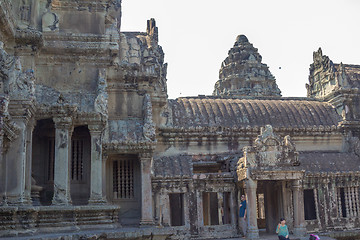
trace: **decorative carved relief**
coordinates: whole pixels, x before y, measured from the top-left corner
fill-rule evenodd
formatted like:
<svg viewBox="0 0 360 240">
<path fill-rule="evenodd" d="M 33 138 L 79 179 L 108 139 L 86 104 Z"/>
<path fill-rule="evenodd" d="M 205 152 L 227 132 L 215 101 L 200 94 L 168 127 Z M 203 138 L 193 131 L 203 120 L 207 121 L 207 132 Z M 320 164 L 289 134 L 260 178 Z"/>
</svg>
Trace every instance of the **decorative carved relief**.
<svg viewBox="0 0 360 240">
<path fill-rule="evenodd" d="M 296 146 L 291 140 L 290 136 L 285 136 L 283 140 L 282 140 L 274 133 L 271 125 L 267 125 L 261 129 L 261 133 L 254 142 L 254 146 L 248 146 L 243 148 L 244 157 L 239 160 L 238 165 L 238 175 L 247 168 L 257 168 L 276 169 L 280 169 L 284 166 L 296 166 L 300 164 L 298 158 L 298 152 L 296 152 Z"/>
<path fill-rule="evenodd" d="M 48 32 L 58 30 L 59 26 L 59 19 L 58 15 L 54 13 L 49 10 L 42 16 L 42 31 L 44 32 Z"/>
<path fill-rule="evenodd" d="M 151 99 L 149 94 L 145 94 L 144 101 L 144 105 L 143 109 L 144 119 L 143 133 L 145 138 L 146 139 L 150 141 L 155 141 L 155 135 L 156 137 L 155 130 L 155 125 L 152 118 L 152 106 Z"/>
<path fill-rule="evenodd" d="M 106 73 L 104 69 L 100 69 L 98 75 L 98 85 L 97 94 L 98 94 L 95 100 L 95 105 L 94 107 L 96 112 L 98 112 L 107 117 L 108 115 L 108 95 L 106 89 L 107 85 L 106 78 Z"/>
</svg>

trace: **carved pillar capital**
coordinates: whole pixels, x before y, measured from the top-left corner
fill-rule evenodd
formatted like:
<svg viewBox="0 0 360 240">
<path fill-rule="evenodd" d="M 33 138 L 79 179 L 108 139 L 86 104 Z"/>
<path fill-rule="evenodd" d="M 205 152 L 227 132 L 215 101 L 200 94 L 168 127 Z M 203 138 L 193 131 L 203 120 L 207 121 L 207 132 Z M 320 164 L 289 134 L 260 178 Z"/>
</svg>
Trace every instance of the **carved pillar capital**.
<svg viewBox="0 0 360 240">
<path fill-rule="evenodd" d="M 100 123 L 95 123 L 97 124 L 88 124 L 88 128 L 91 134 L 92 133 L 102 133 L 104 130 L 104 126 L 105 128 L 104 124 Z"/>
<path fill-rule="evenodd" d="M 154 153 L 148 152 L 144 152 L 146 153 L 141 153 L 138 155 L 141 162 L 142 161 L 146 161 L 152 158 L 153 154 Z"/>
<path fill-rule="evenodd" d="M 53 120 L 55 124 L 55 128 L 58 129 L 66 129 L 72 131 L 73 127 L 73 125 L 72 118 L 70 117 L 54 117 Z"/>
</svg>

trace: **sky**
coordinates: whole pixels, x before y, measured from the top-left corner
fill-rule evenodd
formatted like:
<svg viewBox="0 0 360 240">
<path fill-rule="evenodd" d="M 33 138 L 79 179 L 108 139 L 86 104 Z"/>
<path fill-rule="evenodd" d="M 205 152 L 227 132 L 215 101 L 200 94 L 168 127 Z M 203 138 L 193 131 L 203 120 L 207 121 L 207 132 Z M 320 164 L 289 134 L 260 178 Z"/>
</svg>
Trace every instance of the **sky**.
<svg viewBox="0 0 360 240">
<path fill-rule="evenodd" d="M 219 71 L 222 61 L 226 58 L 238 35 L 244 34 L 259 52 L 262 57 L 262 62 L 267 64 L 277 83 L 284 97 L 306 97 L 306 90 L 305 85 L 308 81 L 309 66 L 313 61 L 313 52 L 321 47 L 324 55 L 328 55 L 334 63 L 355 64 L 360 64 L 360 0 L 220 0 L 122 0 L 122 14 L 121 31 L 146 31 L 146 23 L 148 19 L 155 18 L 159 33 L 159 42 L 165 53 L 165 60 L 168 64 L 167 79 L 169 99 L 188 96 L 211 95 L 216 81 L 219 79 Z"/>
</svg>

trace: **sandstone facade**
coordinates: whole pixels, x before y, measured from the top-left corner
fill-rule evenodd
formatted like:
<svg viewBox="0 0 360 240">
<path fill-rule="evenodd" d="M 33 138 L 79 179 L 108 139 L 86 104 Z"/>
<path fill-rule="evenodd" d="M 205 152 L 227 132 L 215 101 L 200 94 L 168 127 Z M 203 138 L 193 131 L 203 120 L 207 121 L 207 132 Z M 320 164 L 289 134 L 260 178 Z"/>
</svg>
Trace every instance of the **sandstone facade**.
<svg viewBox="0 0 360 240">
<path fill-rule="evenodd" d="M 24 237 L 55 239 L 65 236 L 69 238 L 116 239 L 192 239 L 239 237 L 238 220 L 239 194 L 246 193 L 248 200 L 248 239 L 259 239 L 259 229 L 272 233 L 279 218 L 286 217 L 290 232 L 299 237 L 311 232 L 328 232 L 360 229 L 360 152 L 359 65 L 335 64 L 319 50 L 314 53 L 314 63 L 310 65 L 308 96 L 303 98 L 282 98 L 273 76 L 266 65 L 261 62 L 261 56 L 244 35 L 239 35 L 221 67 L 219 77 L 212 96 L 186 97 L 168 100 L 166 77 L 167 65 L 164 61 L 164 53 L 158 42 L 158 30 L 154 19 L 148 20 L 146 32 L 121 32 L 121 0 L 76 1 L 64 0 L 25 0 L 19 1 L 1 0 L 0 8 L 0 237 Z"/>
</svg>

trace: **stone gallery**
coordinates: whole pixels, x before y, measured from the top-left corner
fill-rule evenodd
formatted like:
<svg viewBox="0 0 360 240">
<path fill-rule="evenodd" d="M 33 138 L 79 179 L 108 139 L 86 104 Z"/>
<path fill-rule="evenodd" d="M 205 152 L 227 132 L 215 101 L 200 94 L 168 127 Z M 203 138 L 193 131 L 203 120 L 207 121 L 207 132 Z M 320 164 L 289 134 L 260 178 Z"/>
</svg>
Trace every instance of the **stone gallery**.
<svg viewBox="0 0 360 240">
<path fill-rule="evenodd" d="M 307 86 L 307 98 L 283 98 L 274 78 L 258 51 L 244 35 L 239 35 L 221 66 L 212 96 L 167 98 L 167 66 L 162 48 L 158 44 L 158 31 L 154 19 L 148 20 L 146 32 L 121 32 L 121 0 L 0 0 L 0 237 L 38 236 L 44 239 L 59 239 L 64 236 L 71 239 L 198 239 L 239 237 L 238 217 L 240 194 L 247 194 L 248 239 L 257 239 L 263 232 L 273 233 L 280 217 L 286 218 L 290 233 L 299 237 L 314 232 L 360 231 L 360 91 L 360 65 L 335 64 L 320 49 L 314 52 Z"/>
</svg>

